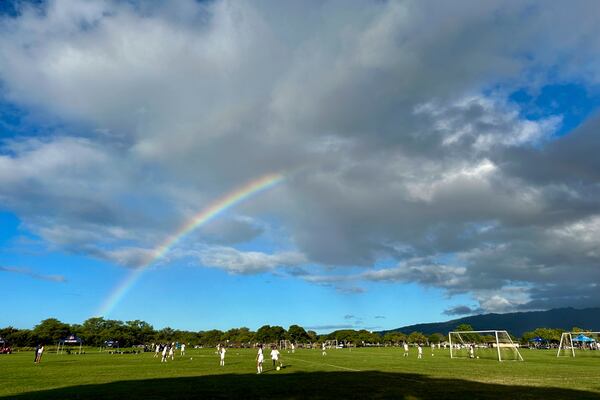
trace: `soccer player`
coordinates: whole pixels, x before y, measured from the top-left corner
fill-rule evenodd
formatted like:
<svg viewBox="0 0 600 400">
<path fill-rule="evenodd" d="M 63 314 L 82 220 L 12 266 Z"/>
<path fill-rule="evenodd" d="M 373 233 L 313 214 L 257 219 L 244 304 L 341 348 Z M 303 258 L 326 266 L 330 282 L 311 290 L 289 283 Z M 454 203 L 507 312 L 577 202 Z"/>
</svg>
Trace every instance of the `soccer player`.
<svg viewBox="0 0 600 400">
<path fill-rule="evenodd" d="M 157 358 L 159 355 L 161 348 L 160 344 L 156 344 L 154 358 Z"/>
<path fill-rule="evenodd" d="M 422 358 L 423 350 L 421 345 L 419 342 L 418 347 L 418 359 L 421 359 Z"/>
<path fill-rule="evenodd" d="M 181 352 L 181 356 L 185 356 L 185 347 L 186 347 L 185 343 L 182 343 L 181 346 L 180 350 Z"/>
<path fill-rule="evenodd" d="M 409 353 L 409 347 L 407 342 L 404 342 L 403 346 L 404 350 L 404 357 L 408 357 Z"/>
<path fill-rule="evenodd" d="M 170 360 L 174 360 L 174 350 L 175 346 L 173 342 L 172 344 L 169 348 L 169 357 L 172 359 Z"/>
<path fill-rule="evenodd" d="M 474 353 L 474 345 L 471 345 L 469 349 L 469 357 L 471 358 L 475 358 Z"/>
<path fill-rule="evenodd" d="M 221 345 L 219 350 L 220 358 L 220 366 L 224 366 L 225 364 L 225 356 L 226 350 L 225 346 Z"/>
<path fill-rule="evenodd" d="M 277 363 L 279 360 L 279 351 L 276 346 L 274 346 L 271 351 L 271 356 L 274 369 L 275 368 Z"/>
<path fill-rule="evenodd" d="M 37 359 L 36 363 L 40 364 L 42 356 L 44 351 L 44 347 L 42 344 L 37 351 Z"/>
<path fill-rule="evenodd" d="M 322 356 L 326 356 L 327 355 L 326 350 L 326 345 L 323 341 L 322 346 Z"/>
<path fill-rule="evenodd" d="M 258 374 L 262 373 L 263 369 L 263 364 L 264 358 L 262 344 L 259 344 L 258 346 L 257 359 L 257 374 Z"/>
<path fill-rule="evenodd" d="M 167 345 L 164 345 L 163 347 L 162 354 L 161 363 L 163 362 L 167 362 Z"/>
<path fill-rule="evenodd" d="M 291 349 L 292 353 L 295 353 L 295 344 L 293 343 L 291 343 Z"/>
<path fill-rule="evenodd" d="M 435 344 L 433 343 L 431 343 L 431 355 L 434 356 L 434 354 Z"/>
</svg>

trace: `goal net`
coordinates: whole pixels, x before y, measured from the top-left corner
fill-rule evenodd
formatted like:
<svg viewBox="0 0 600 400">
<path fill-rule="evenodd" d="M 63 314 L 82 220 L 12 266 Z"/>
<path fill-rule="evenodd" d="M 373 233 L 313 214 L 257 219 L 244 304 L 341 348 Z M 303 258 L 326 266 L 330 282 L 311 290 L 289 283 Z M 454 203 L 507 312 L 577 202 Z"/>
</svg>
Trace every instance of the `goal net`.
<svg viewBox="0 0 600 400">
<path fill-rule="evenodd" d="M 500 361 L 506 361 L 510 360 L 519 361 L 524 361 L 518 349 L 518 344 L 514 342 L 506 330 L 489 330 L 487 331 L 463 331 L 449 332 L 450 358 L 457 358 L 492 359 Z"/>
<path fill-rule="evenodd" d="M 336 340 L 328 340 L 324 342 L 327 349 L 333 349 L 337 348 L 338 344 L 338 341 Z"/>
<path fill-rule="evenodd" d="M 288 340 L 280 340 L 279 347 L 281 349 L 287 350 L 291 348 L 291 342 Z"/>
<path fill-rule="evenodd" d="M 563 332 L 561 337 L 557 354 L 557 357 L 566 356 L 571 357 L 588 355 L 596 355 L 600 354 L 600 332 Z"/>
</svg>

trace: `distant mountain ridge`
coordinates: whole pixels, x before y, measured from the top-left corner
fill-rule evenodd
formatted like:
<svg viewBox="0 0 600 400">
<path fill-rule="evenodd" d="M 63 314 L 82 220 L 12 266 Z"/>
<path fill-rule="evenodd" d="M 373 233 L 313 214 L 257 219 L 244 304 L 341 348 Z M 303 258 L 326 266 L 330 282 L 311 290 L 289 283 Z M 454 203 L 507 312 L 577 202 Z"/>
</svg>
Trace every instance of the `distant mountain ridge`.
<svg viewBox="0 0 600 400">
<path fill-rule="evenodd" d="M 416 324 L 379 332 L 383 334 L 390 332 L 401 332 L 407 334 L 416 331 L 427 335 L 435 333 L 447 334 L 461 324 L 470 324 L 474 330 L 506 330 L 513 335 L 520 337 L 523 333 L 540 327 L 570 329 L 574 326 L 595 331 L 600 331 L 600 308 L 575 309 L 571 308 L 561 308 L 544 311 L 518 312 L 501 314 L 493 313 L 470 316 L 443 322 Z"/>
</svg>

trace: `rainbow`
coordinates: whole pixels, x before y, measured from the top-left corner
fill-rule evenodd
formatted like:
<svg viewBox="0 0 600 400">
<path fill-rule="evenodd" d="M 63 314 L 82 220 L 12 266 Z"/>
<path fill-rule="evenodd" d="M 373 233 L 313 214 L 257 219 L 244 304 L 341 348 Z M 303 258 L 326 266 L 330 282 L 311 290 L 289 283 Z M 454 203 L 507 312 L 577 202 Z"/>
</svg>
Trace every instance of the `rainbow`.
<svg viewBox="0 0 600 400">
<path fill-rule="evenodd" d="M 99 316 L 107 316 L 134 285 L 149 267 L 167 254 L 172 247 L 188 234 L 194 230 L 210 221 L 227 210 L 246 200 L 254 195 L 269 189 L 275 186 L 284 180 L 284 175 L 276 173 L 274 174 L 269 174 L 250 182 L 218 199 L 195 215 L 190 221 L 183 225 L 180 229 L 170 236 L 152 251 L 148 261 L 141 266 L 132 271 L 124 280 L 117 285 L 102 304 L 97 314 Z"/>
</svg>

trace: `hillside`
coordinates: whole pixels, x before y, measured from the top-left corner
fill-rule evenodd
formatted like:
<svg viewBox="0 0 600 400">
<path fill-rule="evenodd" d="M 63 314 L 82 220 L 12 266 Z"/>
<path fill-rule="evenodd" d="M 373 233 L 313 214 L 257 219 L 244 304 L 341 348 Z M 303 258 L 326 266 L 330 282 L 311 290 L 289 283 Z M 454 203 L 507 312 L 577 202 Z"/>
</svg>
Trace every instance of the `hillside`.
<svg viewBox="0 0 600 400">
<path fill-rule="evenodd" d="M 520 336 L 525 332 L 533 330 L 539 327 L 570 329 L 575 326 L 600 332 L 600 308 L 575 309 L 571 308 L 561 308 L 544 311 L 520 312 L 500 314 L 493 313 L 470 316 L 443 322 L 416 324 L 379 332 L 383 334 L 398 331 L 407 334 L 416 331 L 426 334 L 439 333 L 445 334 L 454 329 L 460 324 L 469 324 L 476 330 L 508 330 L 512 335 Z"/>
</svg>

